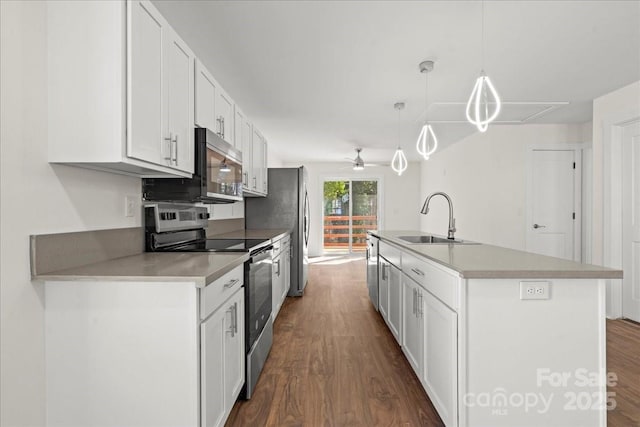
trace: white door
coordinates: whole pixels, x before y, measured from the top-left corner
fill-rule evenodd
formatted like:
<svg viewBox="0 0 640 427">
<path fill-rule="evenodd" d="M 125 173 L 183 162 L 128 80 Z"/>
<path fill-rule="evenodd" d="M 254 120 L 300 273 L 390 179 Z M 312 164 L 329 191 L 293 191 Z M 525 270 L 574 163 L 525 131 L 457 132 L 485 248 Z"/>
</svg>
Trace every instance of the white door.
<svg viewBox="0 0 640 427">
<path fill-rule="evenodd" d="M 624 317 L 640 322 L 640 122 L 635 122 L 624 127 L 622 134 L 622 171 L 623 229 L 623 247 L 622 251 L 624 276 L 623 281 L 623 301 L 622 308 Z"/>
<path fill-rule="evenodd" d="M 403 275 L 402 279 L 403 287 L 403 305 L 402 348 L 408 360 L 419 378 L 423 378 L 423 346 L 424 340 L 423 333 L 424 329 L 423 322 L 423 310 L 421 294 L 421 288 L 411 279 Z"/>
<path fill-rule="evenodd" d="M 574 228 L 576 215 L 575 192 L 576 155 L 574 150 L 536 150 L 531 150 L 531 181 L 527 204 L 529 211 L 527 229 L 527 250 L 535 253 L 573 260 L 580 260 L 580 254 L 575 249 L 575 233 Z"/>
<path fill-rule="evenodd" d="M 392 264 L 390 264 L 388 281 L 389 291 L 388 318 L 388 324 L 391 331 L 399 344 L 401 342 L 402 322 L 401 313 L 402 315 L 402 274 L 400 270 Z"/>
</svg>

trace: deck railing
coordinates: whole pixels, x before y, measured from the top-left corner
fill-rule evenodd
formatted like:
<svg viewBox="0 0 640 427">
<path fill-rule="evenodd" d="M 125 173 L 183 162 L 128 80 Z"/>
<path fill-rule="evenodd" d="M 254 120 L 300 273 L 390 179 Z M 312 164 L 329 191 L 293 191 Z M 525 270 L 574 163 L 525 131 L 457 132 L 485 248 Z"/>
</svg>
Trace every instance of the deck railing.
<svg viewBox="0 0 640 427">
<path fill-rule="evenodd" d="M 348 249 L 349 245 L 349 220 L 352 219 L 352 250 L 364 250 L 366 247 L 366 230 L 377 229 L 377 216 L 329 216 L 324 217 L 323 231 L 324 233 L 324 249 Z"/>
</svg>

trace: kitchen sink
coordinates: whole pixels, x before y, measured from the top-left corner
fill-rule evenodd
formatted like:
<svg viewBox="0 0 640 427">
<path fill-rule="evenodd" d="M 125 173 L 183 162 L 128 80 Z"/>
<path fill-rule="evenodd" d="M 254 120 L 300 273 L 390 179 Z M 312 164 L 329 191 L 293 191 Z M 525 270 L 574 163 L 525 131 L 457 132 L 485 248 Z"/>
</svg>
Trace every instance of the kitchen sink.
<svg viewBox="0 0 640 427">
<path fill-rule="evenodd" d="M 456 239 L 452 240 L 446 238 L 430 235 L 414 235 L 412 236 L 399 236 L 398 238 L 412 244 L 475 244 L 475 242 L 464 241 Z"/>
</svg>

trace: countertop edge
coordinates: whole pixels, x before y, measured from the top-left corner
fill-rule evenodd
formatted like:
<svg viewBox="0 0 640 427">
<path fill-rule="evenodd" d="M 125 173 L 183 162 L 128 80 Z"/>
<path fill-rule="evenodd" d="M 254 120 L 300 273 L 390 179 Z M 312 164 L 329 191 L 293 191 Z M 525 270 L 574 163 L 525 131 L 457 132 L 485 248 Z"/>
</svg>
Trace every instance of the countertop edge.
<svg viewBox="0 0 640 427">
<path fill-rule="evenodd" d="M 368 233 L 389 244 L 391 244 L 416 256 L 429 260 L 458 274 L 458 276 L 464 279 L 623 279 L 623 271 L 614 269 L 600 270 L 566 271 L 558 270 L 468 270 L 462 269 L 419 251 L 411 245 L 400 242 L 396 238 L 392 238 L 381 235 L 378 230 L 367 230 Z M 502 248 L 509 250 L 509 248 Z"/>
<path fill-rule="evenodd" d="M 248 253 L 244 253 L 206 276 L 202 275 L 187 276 L 183 275 L 176 276 L 170 275 L 161 276 L 147 275 L 94 275 L 63 273 L 57 274 L 53 272 L 45 274 L 32 276 L 31 280 L 35 281 L 52 282 L 67 282 L 71 281 L 75 282 L 84 281 L 96 282 L 101 281 L 128 282 L 177 282 L 194 283 L 196 287 L 201 288 L 205 287 L 228 272 L 247 261 L 250 257 Z"/>
</svg>

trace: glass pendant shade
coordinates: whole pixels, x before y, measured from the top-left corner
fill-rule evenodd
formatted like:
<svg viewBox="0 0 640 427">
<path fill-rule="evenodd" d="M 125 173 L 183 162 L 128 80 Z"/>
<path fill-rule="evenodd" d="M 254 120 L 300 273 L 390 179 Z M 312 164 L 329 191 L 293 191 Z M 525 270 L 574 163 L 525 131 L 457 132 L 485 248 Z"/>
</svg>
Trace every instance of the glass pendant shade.
<svg viewBox="0 0 640 427">
<path fill-rule="evenodd" d="M 417 141 L 416 147 L 419 154 L 422 155 L 425 160 L 428 160 L 430 155 L 436 151 L 438 144 L 437 138 L 435 134 L 431 125 L 427 123 L 423 127 Z"/>
<path fill-rule="evenodd" d="M 392 169 L 400 176 L 401 176 L 403 172 L 407 169 L 408 163 L 406 158 L 401 147 L 398 147 L 393 157 L 391 164 Z"/>
<path fill-rule="evenodd" d="M 468 121 L 477 127 L 480 132 L 485 132 L 490 124 L 499 114 L 501 107 L 501 102 L 498 94 L 488 76 L 487 77 L 483 71 L 476 81 L 475 85 L 466 107 L 466 116 Z"/>
</svg>

